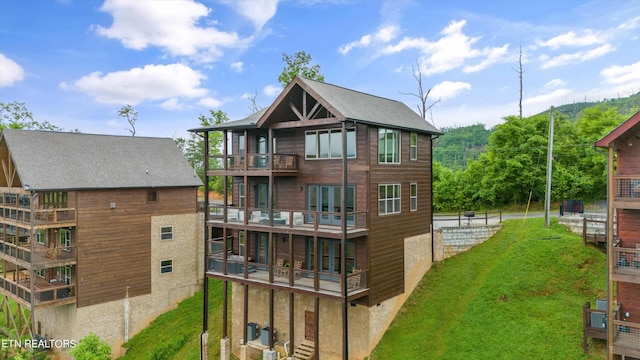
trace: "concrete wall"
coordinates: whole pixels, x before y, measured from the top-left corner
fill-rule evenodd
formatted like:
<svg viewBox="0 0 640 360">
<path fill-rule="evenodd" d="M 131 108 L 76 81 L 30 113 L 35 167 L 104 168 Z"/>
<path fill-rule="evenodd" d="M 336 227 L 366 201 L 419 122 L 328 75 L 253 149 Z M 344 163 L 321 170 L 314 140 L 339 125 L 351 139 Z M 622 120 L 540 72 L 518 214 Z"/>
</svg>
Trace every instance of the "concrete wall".
<svg viewBox="0 0 640 360">
<path fill-rule="evenodd" d="M 455 227 L 443 227 L 435 232 L 438 239 L 433 245 L 439 247 L 434 251 L 436 255 L 436 262 L 466 251 L 477 245 L 482 243 L 491 237 L 503 227 L 500 223 L 496 225 L 479 225 Z"/>
<path fill-rule="evenodd" d="M 558 218 L 558 223 L 565 226 L 572 232 L 576 234 L 583 235 L 584 219 L 585 218 L 589 220 L 606 221 L 607 214 L 582 214 L 584 215 L 564 216 Z M 606 223 L 601 223 L 587 222 L 587 234 L 595 234 L 604 236 L 606 233 Z"/>
<path fill-rule="evenodd" d="M 405 293 L 383 302 L 376 306 L 368 307 L 360 305 L 348 307 L 348 319 L 349 359 L 365 359 L 378 343 L 406 300 L 432 265 L 431 242 L 431 234 L 425 234 L 404 239 L 405 287 Z M 332 300 L 320 299 L 319 324 L 319 343 L 322 360 L 342 359 L 342 303 Z M 274 295 L 274 327 L 278 336 L 275 350 L 285 357 L 284 343 L 290 340 L 289 327 L 289 293 L 276 291 Z M 243 333 L 243 310 L 244 286 L 234 282 L 232 286 L 232 323 L 231 342 L 232 352 L 239 357 Z M 258 287 L 249 287 L 249 307 L 248 322 L 257 323 L 261 329 L 268 325 L 269 313 L 269 290 Z M 304 339 L 305 311 L 315 312 L 314 297 L 294 294 L 294 339 L 298 344 Z M 258 349 L 250 348 L 248 354 L 251 359 L 260 359 L 261 353 Z"/>
<path fill-rule="evenodd" d="M 151 239 L 152 243 L 151 264 L 152 293 L 148 294 L 100 304 L 78 308 L 74 305 L 69 305 L 39 309 L 35 310 L 36 324 L 40 322 L 43 335 L 53 339 L 79 340 L 91 332 L 95 333 L 103 340 L 111 345 L 115 357 L 122 355 L 121 347 L 125 340 L 125 303 L 129 305 L 128 334 L 130 338 L 143 329 L 158 316 L 176 306 L 182 300 L 191 296 L 200 289 L 203 281 L 203 232 L 198 230 L 203 229 L 203 214 L 189 214 L 187 215 L 173 215 L 152 217 L 152 228 Z M 160 229 L 164 226 L 173 226 L 173 240 L 160 240 Z M 173 259 L 173 273 L 160 273 L 160 260 Z M 127 277 L 126 269 L 106 269 L 104 270 L 117 272 L 118 276 Z M 127 288 L 122 288 L 123 294 Z"/>
</svg>

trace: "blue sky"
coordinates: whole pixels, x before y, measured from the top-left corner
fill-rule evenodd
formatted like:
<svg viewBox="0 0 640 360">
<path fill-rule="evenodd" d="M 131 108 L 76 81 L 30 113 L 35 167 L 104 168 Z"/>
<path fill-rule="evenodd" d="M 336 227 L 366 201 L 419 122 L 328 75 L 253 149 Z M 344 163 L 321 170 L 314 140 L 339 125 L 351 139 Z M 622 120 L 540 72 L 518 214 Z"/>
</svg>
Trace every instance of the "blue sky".
<svg viewBox="0 0 640 360">
<path fill-rule="evenodd" d="M 517 114 L 519 93 L 518 60 L 521 49 L 523 68 L 523 112 L 526 117 L 555 106 L 581 101 L 627 96 L 640 91 L 640 1 L 530 0 L 453 0 L 449 1 L 389 0 L 99 0 L 1 0 L 0 5 L 0 102 L 25 102 L 37 121 L 48 121 L 67 130 L 76 129 L 86 133 L 129 135 L 128 124 L 116 114 L 123 105 L 130 104 L 139 113 L 136 129 L 138 136 L 186 137 L 186 129 L 198 127 L 198 116 L 212 109 L 225 111 L 231 119 L 243 118 L 251 112 L 250 94 L 262 108 L 271 104 L 281 89 L 277 79 L 283 68 L 282 54 L 304 51 L 312 56 L 312 63 L 320 65 L 326 82 L 404 102 L 414 110 L 419 99 L 406 93 L 417 93 L 417 83 L 411 71 L 419 66 L 425 90 L 431 88 L 430 102 L 436 102 L 428 118 L 437 128 L 484 124 L 490 127 L 501 122 L 504 116 Z"/>
</svg>

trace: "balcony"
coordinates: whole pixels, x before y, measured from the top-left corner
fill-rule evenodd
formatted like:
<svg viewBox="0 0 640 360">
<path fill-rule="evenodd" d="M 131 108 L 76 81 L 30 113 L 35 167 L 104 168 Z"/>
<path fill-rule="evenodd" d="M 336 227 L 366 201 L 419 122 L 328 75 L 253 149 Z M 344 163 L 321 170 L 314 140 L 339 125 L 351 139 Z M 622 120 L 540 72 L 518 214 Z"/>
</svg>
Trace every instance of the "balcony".
<svg viewBox="0 0 640 360">
<path fill-rule="evenodd" d="M 303 235 L 311 235 L 315 234 L 339 239 L 343 232 L 342 214 L 338 213 L 301 210 L 271 210 L 271 216 L 267 209 L 250 208 L 245 214 L 244 208 L 232 207 L 227 207 L 226 220 L 224 214 L 224 205 L 211 205 L 207 219 L 210 225 L 221 225 L 226 224 L 227 227 L 257 231 L 267 231 L 287 233 L 295 233 Z M 347 235 L 351 237 L 366 235 L 368 231 L 366 211 L 347 213 Z"/>
<path fill-rule="evenodd" d="M 33 212 L 33 224 L 37 227 L 41 228 L 48 227 L 53 227 L 76 226 L 76 211 L 72 208 L 53 208 L 51 209 L 38 209 Z M 32 220 L 32 213 L 30 209 L 26 208 L 7 207 L 6 204 L 1 209 L 4 223 L 16 226 L 23 226 L 26 224 L 30 224 Z"/>
<path fill-rule="evenodd" d="M 640 249 L 626 248 L 617 246 L 613 248 L 613 281 L 619 281 L 640 284 Z"/>
<path fill-rule="evenodd" d="M 225 161 L 225 155 L 210 155 L 207 171 L 209 176 L 222 176 L 245 175 L 267 176 L 271 174 L 283 176 L 292 175 L 296 175 L 298 171 L 297 155 L 293 154 L 248 154 L 245 159 L 245 155 L 227 155 Z"/>
<path fill-rule="evenodd" d="M 0 241 L 0 258 L 19 264 L 26 268 L 32 266 L 40 268 L 71 265 L 76 264 L 75 250 L 75 246 L 61 246 L 63 245 L 49 247 L 36 243 L 32 252 L 29 242 L 14 242 L 15 238 L 7 237 L 4 241 Z"/>
<path fill-rule="evenodd" d="M 23 305 L 28 307 L 33 300 L 35 306 L 63 305 L 68 304 L 75 303 L 76 299 L 75 294 L 76 287 L 75 284 L 68 284 L 57 279 L 53 279 L 49 281 L 39 277 L 35 280 L 33 292 L 31 291 L 29 278 L 19 277 L 16 282 L 15 277 L 16 271 L 5 274 L 6 277 L 0 278 L 0 292 L 10 296 Z"/>
<path fill-rule="evenodd" d="M 613 320 L 613 327 L 614 331 L 613 338 L 613 350 L 614 354 L 633 357 L 636 358 L 640 358 L 640 324 L 628 322 L 629 321 Z"/>
<path fill-rule="evenodd" d="M 616 175 L 614 178 L 614 202 L 616 208 L 636 209 L 640 209 L 640 176 L 628 176 Z"/>
<path fill-rule="evenodd" d="M 343 278 L 340 274 L 323 272 L 303 269 L 301 260 L 294 261 L 293 264 L 284 263 L 276 265 L 277 261 L 273 265 L 258 263 L 249 258 L 228 252 L 225 258 L 222 238 L 209 240 L 210 251 L 208 255 L 207 272 L 210 276 L 226 280 L 272 288 L 280 290 L 296 292 L 304 294 L 324 296 L 328 298 L 343 299 L 345 290 L 342 282 Z M 367 280 L 367 270 L 356 269 L 347 274 L 346 283 L 346 294 L 349 301 L 368 295 Z"/>
</svg>

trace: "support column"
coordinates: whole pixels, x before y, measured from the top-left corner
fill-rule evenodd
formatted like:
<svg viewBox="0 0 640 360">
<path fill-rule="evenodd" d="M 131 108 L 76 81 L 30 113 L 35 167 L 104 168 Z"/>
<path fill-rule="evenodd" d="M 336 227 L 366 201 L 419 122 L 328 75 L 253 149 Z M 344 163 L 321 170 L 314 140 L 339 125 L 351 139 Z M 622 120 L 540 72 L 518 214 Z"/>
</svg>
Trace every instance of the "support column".
<svg viewBox="0 0 640 360">
<path fill-rule="evenodd" d="M 230 342 L 229 338 L 224 338 L 220 340 L 220 359 L 223 360 L 230 360 L 231 349 L 230 346 Z"/>
</svg>

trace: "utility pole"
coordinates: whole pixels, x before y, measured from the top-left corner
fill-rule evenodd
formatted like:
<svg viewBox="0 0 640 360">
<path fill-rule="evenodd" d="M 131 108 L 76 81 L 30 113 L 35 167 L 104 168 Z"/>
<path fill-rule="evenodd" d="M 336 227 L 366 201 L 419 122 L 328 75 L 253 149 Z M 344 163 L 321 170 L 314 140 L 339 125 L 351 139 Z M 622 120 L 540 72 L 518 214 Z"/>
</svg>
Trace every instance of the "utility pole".
<svg viewBox="0 0 640 360">
<path fill-rule="evenodd" d="M 550 229 L 550 212 L 551 190 L 552 167 L 553 151 L 554 125 L 554 112 L 553 114 L 554 107 L 551 105 L 550 112 L 549 134 L 548 145 L 547 174 L 546 183 L 545 213 L 545 227 Z"/>
</svg>

